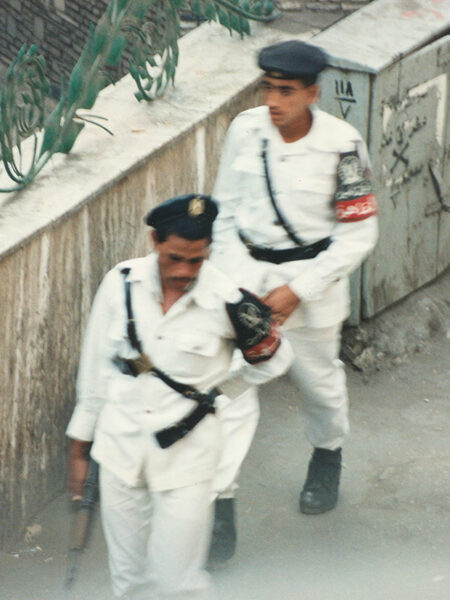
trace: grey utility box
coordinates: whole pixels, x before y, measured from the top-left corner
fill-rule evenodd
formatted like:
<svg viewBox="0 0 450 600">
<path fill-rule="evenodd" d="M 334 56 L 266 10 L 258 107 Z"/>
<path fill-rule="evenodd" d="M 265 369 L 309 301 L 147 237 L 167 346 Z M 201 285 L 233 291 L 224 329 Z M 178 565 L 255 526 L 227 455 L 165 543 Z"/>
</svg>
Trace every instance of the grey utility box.
<svg viewBox="0 0 450 600">
<path fill-rule="evenodd" d="M 377 247 L 360 270 L 352 276 L 352 308 L 351 324 L 358 324 L 360 317 L 370 317 L 432 280 L 450 264 L 450 120 L 449 116 L 450 32 L 450 0 L 376 0 L 315 37 L 311 41 L 328 52 L 332 66 L 323 73 L 320 107 L 354 125 L 367 141 L 372 161 L 380 218 L 380 237 Z"/>
</svg>

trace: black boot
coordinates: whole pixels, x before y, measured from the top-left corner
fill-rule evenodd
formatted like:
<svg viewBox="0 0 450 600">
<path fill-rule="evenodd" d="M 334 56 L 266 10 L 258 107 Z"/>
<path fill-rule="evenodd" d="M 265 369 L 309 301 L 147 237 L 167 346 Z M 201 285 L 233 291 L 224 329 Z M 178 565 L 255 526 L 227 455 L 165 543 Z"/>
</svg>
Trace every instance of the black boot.
<svg viewBox="0 0 450 600">
<path fill-rule="evenodd" d="M 226 498 L 215 500 L 214 519 L 214 523 L 208 561 L 209 566 L 229 560 L 235 553 L 237 535 L 236 530 L 234 512 L 234 498 Z"/>
<path fill-rule="evenodd" d="M 319 448 L 315 448 L 309 463 L 307 478 L 300 496 L 300 511 L 305 514 L 319 514 L 333 509 L 336 505 L 338 497 L 338 491 L 341 469 L 341 448 L 333 451 Z"/>
</svg>

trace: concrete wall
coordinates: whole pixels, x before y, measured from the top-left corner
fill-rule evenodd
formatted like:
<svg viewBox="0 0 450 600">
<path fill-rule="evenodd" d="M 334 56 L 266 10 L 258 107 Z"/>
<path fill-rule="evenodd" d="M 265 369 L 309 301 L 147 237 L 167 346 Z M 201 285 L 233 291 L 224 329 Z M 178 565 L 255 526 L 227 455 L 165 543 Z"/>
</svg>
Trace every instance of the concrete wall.
<svg viewBox="0 0 450 600">
<path fill-rule="evenodd" d="M 134 83 L 129 76 L 102 92 L 93 112 L 108 118 L 114 138 L 95 128 L 82 132 L 70 156 L 56 156 L 33 184 L 20 193 L 0 195 L 0 330 L 7 333 L 0 338 L 0 426 L 0 545 L 20 534 L 23 527 L 43 505 L 62 490 L 64 485 L 66 441 L 64 431 L 75 400 L 74 387 L 81 336 L 94 292 L 106 271 L 119 260 L 148 253 L 147 232 L 141 218 L 152 205 L 176 193 L 211 190 L 221 145 L 230 120 L 239 111 L 258 103 L 255 83 L 259 75 L 254 58 L 258 49 L 281 38 L 283 34 L 269 29 L 255 29 L 255 36 L 242 41 L 219 26 L 205 24 L 181 40 L 181 55 L 176 87 L 169 90 L 164 98 L 146 106 L 134 100 Z M 8 183 L 6 177 L 0 173 L 0 189 Z"/>
<path fill-rule="evenodd" d="M 333 12 L 342 11 L 346 13 L 350 13 L 361 8 L 371 2 L 373 0 L 280 0 L 277 4 L 282 10 L 295 10 L 299 8 L 309 10 Z"/>
<path fill-rule="evenodd" d="M 405 0 L 377 0 L 315 36 L 314 42 L 328 51 L 332 67 L 325 71 L 321 80 L 322 93 L 320 104 L 324 109 L 354 125 L 366 139 L 372 159 L 372 167 L 379 208 L 380 237 L 376 248 L 362 268 L 361 300 L 363 317 L 369 318 L 436 278 L 450 263 L 450 218 L 443 205 L 448 194 L 448 158 L 450 154 L 450 113 L 449 92 L 450 38 L 449 34 L 450 3 L 439 3 L 439 11 L 434 0 L 416 0 L 413 11 L 405 11 Z M 439 192 L 434 181 L 434 176 L 443 181 Z M 372 37 L 374 21 L 380 34 Z"/>
</svg>

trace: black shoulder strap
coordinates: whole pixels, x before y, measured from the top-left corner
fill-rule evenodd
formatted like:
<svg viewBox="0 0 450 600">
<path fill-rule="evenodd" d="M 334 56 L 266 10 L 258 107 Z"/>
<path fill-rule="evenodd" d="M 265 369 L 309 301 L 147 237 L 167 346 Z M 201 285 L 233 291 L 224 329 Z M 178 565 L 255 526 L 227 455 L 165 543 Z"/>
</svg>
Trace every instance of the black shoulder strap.
<svg viewBox="0 0 450 600">
<path fill-rule="evenodd" d="M 130 341 L 131 346 L 141 354 L 142 352 L 142 345 L 137 335 L 134 316 L 133 314 L 131 296 L 131 287 L 130 282 L 126 279 L 130 271 L 130 268 L 122 268 L 121 272 L 124 277 L 125 294 L 125 298 L 127 314 L 127 331 L 128 337 Z"/>
<path fill-rule="evenodd" d="M 190 385 L 181 383 L 174 380 L 156 367 L 152 366 L 150 370 L 168 386 L 185 397 L 199 403 L 187 415 L 178 422 L 168 427 L 155 432 L 156 439 L 162 448 L 166 448 L 170 446 L 190 432 L 208 413 L 215 413 L 214 401 L 216 397 L 222 393 L 219 388 L 214 388 L 206 393 L 201 393 L 194 387 Z M 142 345 L 137 335 L 134 316 L 133 315 L 131 297 L 131 285 L 127 278 L 131 268 L 122 268 L 121 272 L 124 278 L 126 310 L 127 310 L 127 332 L 131 346 L 142 355 Z"/>
<path fill-rule="evenodd" d="M 267 153 L 268 141 L 265 137 L 262 141 L 262 157 L 264 165 L 265 176 L 269 195 L 272 205 L 278 218 L 279 223 L 285 230 L 290 239 L 299 246 L 302 247 L 306 244 L 304 241 L 296 235 L 289 223 L 285 219 L 276 203 L 271 183 L 268 167 L 267 158 Z"/>
<path fill-rule="evenodd" d="M 137 334 L 134 316 L 132 308 L 131 289 L 131 285 L 127 278 L 131 268 L 124 268 L 120 270 L 124 277 L 125 297 L 127 316 L 127 334 L 131 345 L 139 354 L 143 354 L 143 346 Z M 150 369 L 163 381 L 174 390 L 187 397 L 195 400 L 200 394 L 196 388 L 187 384 L 183 384 L 174 380 L 168 375 L 154 366 Z"/>
</svg>

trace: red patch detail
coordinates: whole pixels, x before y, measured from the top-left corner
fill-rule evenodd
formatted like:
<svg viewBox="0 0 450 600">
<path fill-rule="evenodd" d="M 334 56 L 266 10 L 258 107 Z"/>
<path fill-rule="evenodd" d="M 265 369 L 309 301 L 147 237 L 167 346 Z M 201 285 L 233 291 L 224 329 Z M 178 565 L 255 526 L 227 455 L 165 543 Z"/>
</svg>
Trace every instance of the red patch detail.
<svg viewBox="0 0 450 600">
<path fill-rule="evenodd" d="M 364 196 L 358 197 L 351 200 L 336 202 L 335 208 L 337 220 L 341 222 L 349 222 L 365 220 L 365 219 L 377 214 L 377 207 L 374 194 L 369 194 Z"/>
<path fill-rule="evenodd" d="M 271 358 L 275 354 L 281 343 L 281 337 L 279 329 L 272 323 L 271 329 L 266 337 L 256 345 L 243 351 L 244 360 L 251 364 L 262 362 Z"/>
</svg>

